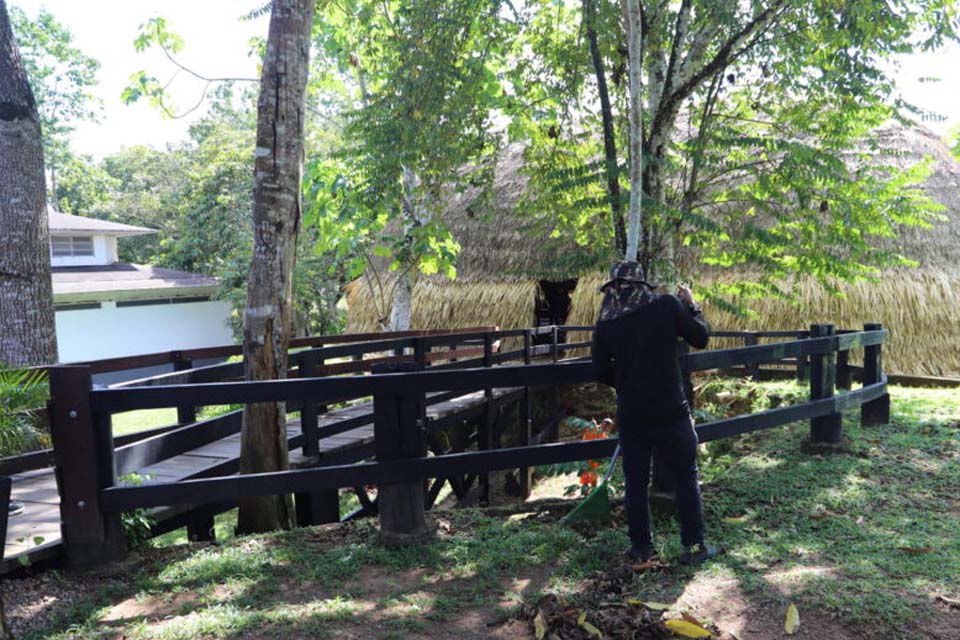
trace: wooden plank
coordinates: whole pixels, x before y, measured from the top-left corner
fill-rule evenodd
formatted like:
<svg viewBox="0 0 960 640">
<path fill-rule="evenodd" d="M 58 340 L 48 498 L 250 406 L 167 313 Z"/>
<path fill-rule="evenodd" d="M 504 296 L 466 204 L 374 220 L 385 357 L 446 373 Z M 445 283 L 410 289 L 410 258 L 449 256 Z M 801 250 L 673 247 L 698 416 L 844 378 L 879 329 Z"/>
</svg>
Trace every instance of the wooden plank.
<svg viewBox="0 0 960 640">
<path fill-rule="evenodd" d="M 15 557 L 23 553 L 29 553 L 31 549 L 38 546 L 35 542 L 35 538 L 43 538 L 42 544 L 58 543 L 61 538 L 59 505 L 42 502 L 25 502 L 25 510 L 19 515 L 9 518 L 3 557 L 8 558 Z"/>
<path fill-rule="evenodd" d="M 11 496 L 13 500 L 25 502 L 38 502 L 58 505 L 60 500 L 54 473 L 49 470 L 45 475 L 23 479 L 14 476 Z"/>
</svg>

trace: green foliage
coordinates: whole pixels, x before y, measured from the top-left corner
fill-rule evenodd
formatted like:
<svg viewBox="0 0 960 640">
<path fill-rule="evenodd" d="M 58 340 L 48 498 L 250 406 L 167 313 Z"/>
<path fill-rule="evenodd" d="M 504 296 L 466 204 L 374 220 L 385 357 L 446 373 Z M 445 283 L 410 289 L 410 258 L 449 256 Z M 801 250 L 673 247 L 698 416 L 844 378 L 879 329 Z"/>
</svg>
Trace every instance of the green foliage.
<svg viewBox="0 0 960 640">
<path fill-rule="evenodd" d="M 40 370 L 18 369 L 9 369 L 0 365 L 0 457 L 17 455 L 50 446 L 49 434 L 42 428 L 36 410 L 45 406 L 48 396 L 48 390 L 45 373 Z"/>
<path fill-rule="evenodd" d="M 888 58 L 956 39 L 957 14 L 949 2 L 877 4 L 866 0 L 837 9 L 834 2 L 784 2 L 771 17 L 755 22 L 772 3 L 644 3 L 646 25 L 644 43 L 644 261 L 655 276 L 690 280 L 704 264 L 722 269 L 747 267 L 754 279 L 708 293 L 720 305 L 728 295 L 791 295 L 776 284 L 799 274 L 811 274 L 827 286 L 875 276 L 880 268 L 909 263 L 887 248 L 900 226 L 925 225 L 939 220 L 938 209 L 918 189 L 927 171 L 923 165 L 897 172 L 879 159 L 871 131 L 890 117 L 904 120 L 918 111 L 894 98 Z M 597 89 L 580 14 L 573 3 L 526 3 L 530 16 L 518 41 L 524 48 L 507 76 L 511 83 L 511 136 L 525 140 L 530 189 L 523 207 L 540 230 L 598 250 L 580 257 L 584 269 L 610 260 L 615 252 L 610 198 L 607 189 Z M 628 200 L 626 102 L 627 98 L 625 37 L 618 2 L 598 2 L 596 19 L 621 157 L 612 171 L 620 177 L 622 212 Z M 681 41 L 676 61 L 671 47 Z M 690 10 L 681 21 L 677 12 Z"/>
<path fill-rule="evenodd" d="M 68 27 L 57 21 L 49 11 L 40 8 L 36 19 L 32 20 L 16 6 L 10 8 L 11 22 L 26 73 L 38 107 L 42 128 L 45 164 L 56 180 L 56 174 L 66 164 L 72 161 L 68 138 L 77 121 L 98 121 L 103 104 L 91 91 L 97 83 L 98 62 L 73 45 L 73 36 Z"/>
<path fill-rule="evenodd" d="M 152 534 L 152 528 L 156 522 L 148 509 L 136 509 L 121 514 L 121 521 L 127 548 L 131 550 L 138 550 L 147 547 Z M 141 486 L 149 477 L 133 472 L 118 477 L 118 486 Z"/>
<path fill-rule="evenodd" d="M 451 191 L 480 186 L 476 205 L 484 206 L 500 139 L 492 115 L 504 98 L 498 75 L 514 30 L 498 1 L 456 2 L 381 3 L 357 0 L 332 6 L 315 28 L 319 85 L 342 94 L 358 94 L 356 108 L 340 103 L 345 119 L 338 153 L 314 158 L 306 174 L 306 221 L 318 230 L 318 251 L 332 249 L 348 259 L 348 274 L 359 274 L 375 256 L 386 260 L 393 271 L 416 269 L 426 274 L 439 273 L 455 278 L 455 259 L 460 248 L 438 216 Z"/>
</svg>

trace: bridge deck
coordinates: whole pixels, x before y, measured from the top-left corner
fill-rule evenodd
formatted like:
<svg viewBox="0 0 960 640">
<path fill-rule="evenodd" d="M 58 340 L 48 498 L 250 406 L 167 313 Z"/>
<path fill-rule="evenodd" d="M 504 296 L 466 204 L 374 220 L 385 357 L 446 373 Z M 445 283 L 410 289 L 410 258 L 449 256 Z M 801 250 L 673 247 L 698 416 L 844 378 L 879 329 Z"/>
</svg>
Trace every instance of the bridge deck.
<svg viewBox="0 0 960 640">
<path fill-rule="evenodd" d="M 18 557 L 24 555 L 32 562 L 52 557 L 62 551 L 59 506 L 60 500 L 53 469 L 47 468 L 12 476 L 13 483 L 11 499 L 25 503 L 26 508 L 22 514 L 10 518 L 0 570 L 0 575 L 18 567 Z M 137 471 L 148 482 L 173 482 L 196 477 L 234 474 L 238 470 L 241 434 L 237 433 L 198 448 L 145 467 Z M 369 456 L 374 436 L 372 401 L 318 415 L 320 428 L 347 420 L 358 420 L 362 425 L 337 435 L 322 438 L 319 442 L 321 460 L 328 457 L 332 463 L 348 462 Z M 466 416 L 481 410 L 486 400 L 483 392 L 479 391 L 427 406 L 427 420 L 437 423 Z M 299 417 L 288 421 L 287 434 L 291 449 L 298 447 L 301 431 Z M 182 510 L 160 508 L 153 515 L 159 521 L 181 514 Z M 493 398 L 499 399 L 516 391 L 509 389 L 496 389 Z"/>
</svg>

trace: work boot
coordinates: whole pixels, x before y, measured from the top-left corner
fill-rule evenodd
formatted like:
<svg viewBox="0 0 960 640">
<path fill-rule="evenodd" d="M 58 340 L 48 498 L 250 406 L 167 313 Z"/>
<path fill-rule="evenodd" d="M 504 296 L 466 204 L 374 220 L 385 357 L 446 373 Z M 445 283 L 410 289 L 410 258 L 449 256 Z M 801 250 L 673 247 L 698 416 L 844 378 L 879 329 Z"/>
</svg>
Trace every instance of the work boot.
<svg viewBox="0 0 960 640">
<path fill-rule="evenodd" d="M 630 561 L 637 562 L 646 562 L 654 555 L 654 551 L 652 545 L 633 545 L 624 552 L 624 554 Z"/>
<path fill-rule="evenodd" d="M 686 548 L 681 555 L 680 560 L 681 564 L 688 565 L 698 565 L 714 557 L 719 553 L 715 546 L 702 543 L 697 543 Z"/>
<path fill-rule="evenodd" d="M 25 506 L 22 502 L 14 501 L 10 501 L 8 508 L 8 516 L 15 516 L 21 514 L 24 510 Z"/>
</svg>

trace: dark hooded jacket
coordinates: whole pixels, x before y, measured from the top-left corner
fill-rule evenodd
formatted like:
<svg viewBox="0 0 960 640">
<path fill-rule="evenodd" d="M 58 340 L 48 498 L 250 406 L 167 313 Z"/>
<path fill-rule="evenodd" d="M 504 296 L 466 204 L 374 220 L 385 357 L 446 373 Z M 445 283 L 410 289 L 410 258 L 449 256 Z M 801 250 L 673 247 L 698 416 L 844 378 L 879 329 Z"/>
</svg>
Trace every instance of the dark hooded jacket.
<svg viewBox="0 0 960 640">
<path fill-rule="evenodd" d="M 677 349 L 678 338 L 682 338 L 694 348 L 704 348 L 708 341 L 708 329 L 699 309 L 689 308 L 673 295 L 647 294 L 645 303 L 622 314 L 602 313 L 594 331 L 592 353 L 597 379 L 616 388 L 621 422 L 625 428 L 641 427 L 673 420 L 687 410 Z"/>
</svg>

